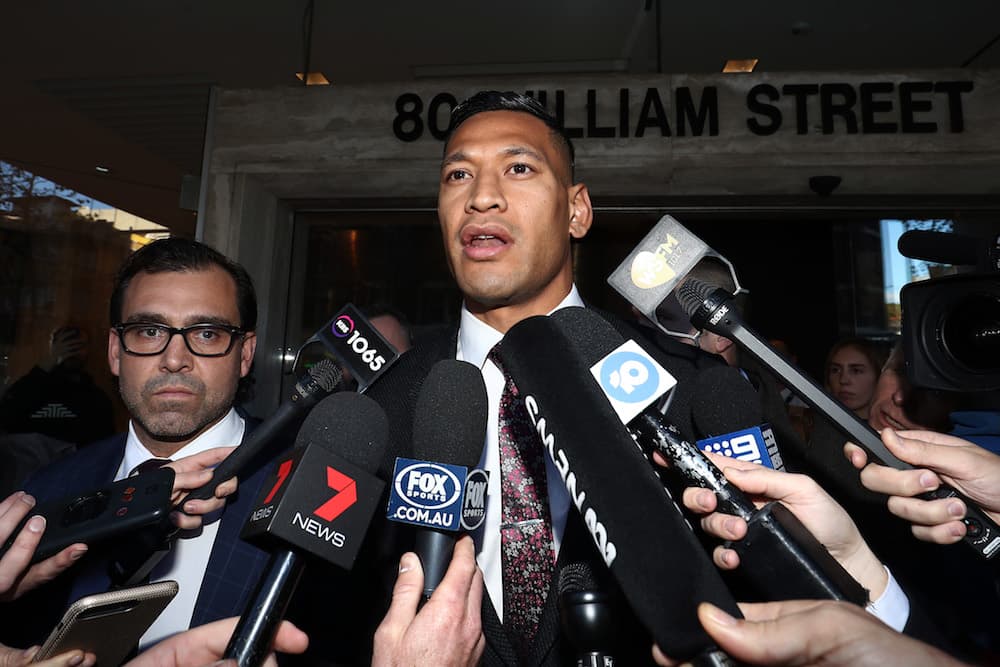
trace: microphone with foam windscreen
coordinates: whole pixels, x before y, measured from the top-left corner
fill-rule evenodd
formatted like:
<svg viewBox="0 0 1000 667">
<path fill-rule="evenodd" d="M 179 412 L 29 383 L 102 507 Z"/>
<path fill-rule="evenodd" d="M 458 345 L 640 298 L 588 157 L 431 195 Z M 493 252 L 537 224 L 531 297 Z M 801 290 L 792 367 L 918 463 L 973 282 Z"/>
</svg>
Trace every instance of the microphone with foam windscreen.
<svg viewBox="0 0 1000 667">
<path fill-rule="evenodd" d="M 902 256 L 938 263 L 957 265 L 974 265 L 980 270 L 993 271 L 1000 271 L 1000 236 L 987 239 L 949 232 L 939 232 L 927 230 L 908 230 L 898 238 L 897 247 Z"/>
<path fill-rule="evenodd" d="M 419 526 L 416 537 L 415 551 L 420 560 L 424 575 L 423 600 L 428 600 L 443 578 L 451 560 L 455 541 L 461 530 L 466 486 L 469 473 L 480 459 L 486 437 L 487 417 L 487 393 L 480 369 L 469 363 L 448 358 L 435 364 L 421 386 L 415 406 L 413 432 L 413 450 L 415 459 L 398 459 L 394 472 L 388 511 L 389 519 Z"/>
<path fill-rule="evenodd" d="M 696 618 L 697 603 L 708 600 L 735 616 L 741 614 L 732 595 L 649 464 L 596 385 L 586 380 L 589 371 L 551 317 L 533 317 L 524 319 L 509 330 L 497 347 L 501 362 L 523 396 L 527 413 L 570 496 L 571 505 L 580 513 L 601 558 L 617 582 L 634 613 L 659 646 L 668 654 L 682 660 L 721 655 Z M 619 379 L 630 387 L 636 378 L 627 373 Z"/>
<path fill-rule="evenodd" d="M 777 375 L 785 385 L 790 387 L 808 404 L 832 422 L 848 439 L 867 450 L 871 461 L 902 470 L 913 469 L 911 465 L 895 457 L 885 446 L 876 432 L 865 422 L 830 396 L 814 381 L 780 355 L 744 323 L 738 311 L 732 304 L 732 295 L 695 278 L 688 278 L 677 290 L 678 300 L 696 328 L 705 329 L 734 341 Z M 974 503 L 949 486 L 943 484 L 936 490 L 921 495 L 927 499 L 954 497 L 961 498 L 968 510 L 963 521 L 967 530 L 963 541 L 988 560 L 1000 552 L 1000 528 Z"/>
<path fill-rule="evenodd" d="M 738 369 L 728 366 L 718 366 L 704 369 L 695 378 L 691 395 L 691 405 L 694 423 L 699 432 L 706 435 L 695 443 L 699 449 L 759 464 L 780 471 L 785 471 L 784 462 L 772 429 L 765 423 L 757 394 L 749 382 L 745 380 Z"/>
<path fill-rule="evenodd" d="M 613 648 L 616 642 L 617 630 L 608 594 L 600 588 L 589 565 L 585 562 L 567 564 L 560 572 L 558 584 L 560 619 L 564 634 L 574 648 L 577 656 L 576 663 L 577 667 L 614 667 L 615 661 Z"/>
<path fill-rule="evenodd" d="M 743 518 L 748 524 L 747 537 L 730 545 L 741 557 L 743 574 L 759 592 L 770 599 L 825 599 L 846 600 L 862 606 L 868 602 L 868 594 L 783 504 L 772 502 L 759 509 L 694 445 L 684 440 L 679 433 L 650 402 L 659 395 L 650 389 L 657 385 L 656 374 L 665 373 L 651 358 L 642 359 L 634 346 L 625 358 L 620 350 L 628 344 L 602 317 L 584 308 L 564 308 L 551 315 L 587 365 L 591 363 L 593 384 L 607 393 L 609 400 L 621 401 L 627 395 L 614 386 L 615 373 L 626 375 L 625 364 L 634 364 L 632 392 L 626 399 L 632 399 L 632 411 L 643 410 L 627 421 L 627 426 L 645 450 L 658 450 L 687 484 L 709 488 L 717 494 L 719 510 Z M 739 388 L 748 384 L 737 372 L 735 376 L 723 373 L 716 381 L 735 382 L 736 389 L 726 390 L 708 383 L 715 393 L 728 391 L 739 399 Z"/>
<path fill-rule="evenodd" d="M 280 434 L 289 426 L 311 409 L 324 397 L 331 393 L 340 381 L 343 372 L 330 360 L 321 360 L 300 377 L 287 397 L 273 414 L 258 425 L 213 471 L 212 479 L 207 483 L 190 492 L 180 503 L 190 500 L 203 500 L 213 497 L 218 485 L 243 471 L 247 464 L 257 456 Z"/>
<path fill-rule="evenodd" d="M 388 437 L 388 425 L 382 409 L 371 399 L 358 394 L 345 392 L 332 395 L 320 402 L 301 425 L 293 451 L 279 459 L 241 533 L 242 539 L 273 552 L 268 566 L 244 610 L 224 654 L 225 659 L 235 659 L 240 667 L 263 664 L 307 561 L 320 560 L 348 569 L 352 567 L 385 485 L 374 476 L 383 455 Z"/>
</svg>

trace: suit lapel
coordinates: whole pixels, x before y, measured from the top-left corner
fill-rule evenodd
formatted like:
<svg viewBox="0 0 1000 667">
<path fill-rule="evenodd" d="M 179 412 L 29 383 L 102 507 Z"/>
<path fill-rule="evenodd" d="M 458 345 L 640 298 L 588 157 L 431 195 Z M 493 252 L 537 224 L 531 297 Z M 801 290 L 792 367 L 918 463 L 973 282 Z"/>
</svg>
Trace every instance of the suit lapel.
<svg viewBox="0 0 1000 667">
<path fill-rule="evenodd" d="M 192 627 L 242 612 L 251 593 L 258 582 L 268 557 L 266 552 L 240 539 L 239 535 L 271 467 L 262 465 L 254 474 L 241 481 L 239 489 L 229 500 L 224 509 L 192 616 Z"/>
</svg>

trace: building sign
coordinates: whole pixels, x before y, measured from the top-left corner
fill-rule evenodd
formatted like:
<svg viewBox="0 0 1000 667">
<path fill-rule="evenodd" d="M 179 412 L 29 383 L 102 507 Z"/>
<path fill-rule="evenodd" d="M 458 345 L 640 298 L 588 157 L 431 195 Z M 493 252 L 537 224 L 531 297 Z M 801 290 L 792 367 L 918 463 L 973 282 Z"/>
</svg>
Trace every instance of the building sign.
<svg viewBox="0 0 1000 667">
<path fill-rule="evenodd" d="M 555 115 L 571 138 L 715 137 L 740 132 L 747 136 L 796 135 L 848 135 L 961 133 L 966 130 L 965 106 L 976 90 L 972 79 L 933 79 L 896 80 L 888 78 L 848 81 L 843 78 L 825 82 L 784 77 L 788 82 L 762 82 L 748 75 L 735 75 L 731 84 L 666 87 L 574 88 L 524 88 L 519 91 L 538 99 Z M 450 112 L 459 101 L 474 90 L 458 94 L 448 91 L 421 93 L 409 91 L 396 96 L 392 132 L 399 141 L 412 142 L 428 137 L 442 141 L 447 134 Z"/>
</svg>

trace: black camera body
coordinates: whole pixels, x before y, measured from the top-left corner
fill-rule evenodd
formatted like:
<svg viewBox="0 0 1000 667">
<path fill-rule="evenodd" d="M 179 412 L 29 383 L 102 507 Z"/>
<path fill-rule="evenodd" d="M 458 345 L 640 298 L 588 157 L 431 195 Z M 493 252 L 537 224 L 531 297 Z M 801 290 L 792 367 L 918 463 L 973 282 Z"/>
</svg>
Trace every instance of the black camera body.
<svg viewBox="0 0 1000 667">
<path fill-rule="evenodd" d="M 1000 274 L 961 274 L 906 285 L 901 289 L 902 325 L 902 341 L 907 374 L 914 385 L 931 389 L 967 392 L 1000 390 Z"/>
<path fill-rule="evenodd" d="M 916 387 L 957 392 L 983 392 L 1000 390 L 1000 239 L 977 239 L 944 233 L 911 231 L 903 234 L 899 242 L 900 251 L 908 257 L 955 264 L 973 264 L 976 271 L 907 284 L 901 289 L 902 329 L 901 335 L 907 376 Z"/>
</svg>

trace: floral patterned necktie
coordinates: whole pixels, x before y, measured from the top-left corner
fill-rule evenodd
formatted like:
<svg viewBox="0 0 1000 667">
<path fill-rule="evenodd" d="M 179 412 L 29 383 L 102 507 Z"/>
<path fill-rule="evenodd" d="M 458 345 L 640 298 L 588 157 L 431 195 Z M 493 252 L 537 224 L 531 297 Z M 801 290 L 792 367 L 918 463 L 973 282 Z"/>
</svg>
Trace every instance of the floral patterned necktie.
<svg viewBox="0 0 1000 667">
<path fill-rule="evenodd" d="M 493 350 L 489 357 L 505 375 L 505 385 L 499 405 L 499 435 L 502 513 L 501 518 L 501 548 L 504 622 L 523 656 L 536 632 L 554 572 L 555 563 L 546 479 L 545 456 L 542 443 L 528 417 L 527 411 L 510 376 L 504 370 Z"/>
</svg>

